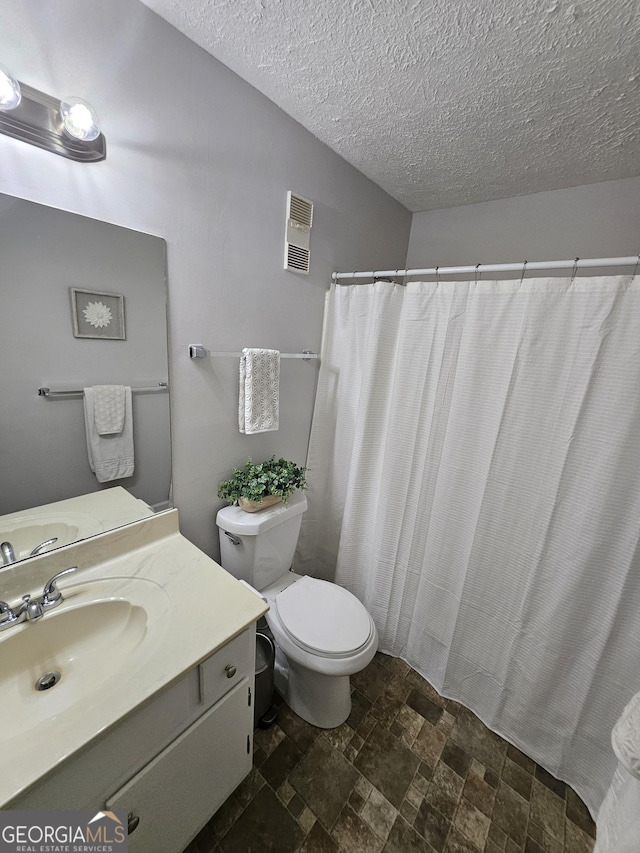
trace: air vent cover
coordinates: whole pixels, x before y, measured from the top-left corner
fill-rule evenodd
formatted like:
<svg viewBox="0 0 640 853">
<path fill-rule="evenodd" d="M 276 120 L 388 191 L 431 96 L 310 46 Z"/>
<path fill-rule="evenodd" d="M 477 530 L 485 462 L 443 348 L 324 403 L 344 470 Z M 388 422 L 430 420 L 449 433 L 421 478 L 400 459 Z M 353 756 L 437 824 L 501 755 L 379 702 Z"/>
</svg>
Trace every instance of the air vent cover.
<svg viewBox="0 0 640 853">
<path fill-rule="evenodd" d="M 284 260 L 284 269 L 303 274 L 309 274 L 310 253 L 309 249 L 310 233 L 313 217 L 313 202 L 290 191 L 287 194 L 287 215 Z"/>
</svg>

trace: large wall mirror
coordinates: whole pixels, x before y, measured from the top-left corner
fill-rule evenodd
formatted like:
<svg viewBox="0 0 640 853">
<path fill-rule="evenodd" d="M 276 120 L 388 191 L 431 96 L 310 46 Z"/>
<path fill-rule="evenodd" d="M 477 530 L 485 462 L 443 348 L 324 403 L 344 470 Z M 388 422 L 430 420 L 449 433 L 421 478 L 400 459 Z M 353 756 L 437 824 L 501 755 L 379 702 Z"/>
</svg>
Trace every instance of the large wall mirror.
<svg viewBox="0 0 640 853">
<path fill-rule="evenodd" d="M 9 513 L 14 520 L 36 507 L 95 493 L 115 488 L 128 501 L 143 502 L 154 511 L 169 508 L 171 487 L 170 429 L 168 381 L 166 247 L 164 239 L 39 204 L 0 194 L 0 273 L 2 301 L 0 313 L 0 538 L 5 539 L 3 521 Z M 83 388 L 96 385 L 123 385 L 131 387 L 135 468 L 132 476 L 100 484 L 91 469 L 87 449 Z M 78 529 L 76 539 L 99 531 Z M 40 388 L 50 388 L 49 396 L 39 394 Z"/>
</svg>

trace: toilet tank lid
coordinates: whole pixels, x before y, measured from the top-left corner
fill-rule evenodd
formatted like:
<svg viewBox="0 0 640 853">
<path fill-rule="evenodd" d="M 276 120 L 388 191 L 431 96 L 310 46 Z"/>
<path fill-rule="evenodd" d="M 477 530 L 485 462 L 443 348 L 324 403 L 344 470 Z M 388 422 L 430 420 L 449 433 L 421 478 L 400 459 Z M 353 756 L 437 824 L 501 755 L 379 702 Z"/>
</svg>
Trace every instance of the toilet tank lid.
<svg viewBox="0 0 640 853">
<path fill-rule="evenodd" d="M 253 536 L 264 532 L 286 520 L 304 512 L 307 507 L 306 497 L 302 491 L 297 490 L 289 496 L 287 501 L 253 513 L 246 512 L 238 506 L 227 506 L 219 510 L 216 517 L 216 523 L 219 528 L 230 533 Z"/>
</svg>

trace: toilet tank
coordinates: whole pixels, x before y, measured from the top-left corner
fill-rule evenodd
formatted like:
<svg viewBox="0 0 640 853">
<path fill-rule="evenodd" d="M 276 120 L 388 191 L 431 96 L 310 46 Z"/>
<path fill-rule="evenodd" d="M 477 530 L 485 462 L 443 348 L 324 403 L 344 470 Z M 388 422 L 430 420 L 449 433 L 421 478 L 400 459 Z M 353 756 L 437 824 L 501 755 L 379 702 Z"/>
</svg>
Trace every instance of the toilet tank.
<svg viewBox="0 0 640 853">
<path fill-rule="evenodd" d="M 250 514 L 236 506 L 226 506 L 217 513 L 216 521 L 219 531 L 221 554 L 221 565 L 235 577 L 244 580 L 260 591 L 283 575 L 291 567 L 301 525 L 302 515 L 308 506 L 303 491 L 296 490 L 286 502 Z"/>
</svg>

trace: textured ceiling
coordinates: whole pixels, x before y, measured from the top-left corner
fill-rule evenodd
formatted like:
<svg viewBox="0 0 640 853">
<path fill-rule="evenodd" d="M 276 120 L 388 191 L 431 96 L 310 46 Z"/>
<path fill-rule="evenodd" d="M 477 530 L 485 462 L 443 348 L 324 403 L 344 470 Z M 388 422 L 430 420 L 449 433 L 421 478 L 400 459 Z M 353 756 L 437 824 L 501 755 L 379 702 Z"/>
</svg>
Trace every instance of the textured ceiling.
<svg viewBox="0 0 640 853">
<path fill-rule="evenodd" d="M 143 0 L 152 9 L 268 97 L 300 123 L 412 211 L 443 208 L 640 174 L 640 2 L 634 0 L 314 0 Z"/>
</svg>

